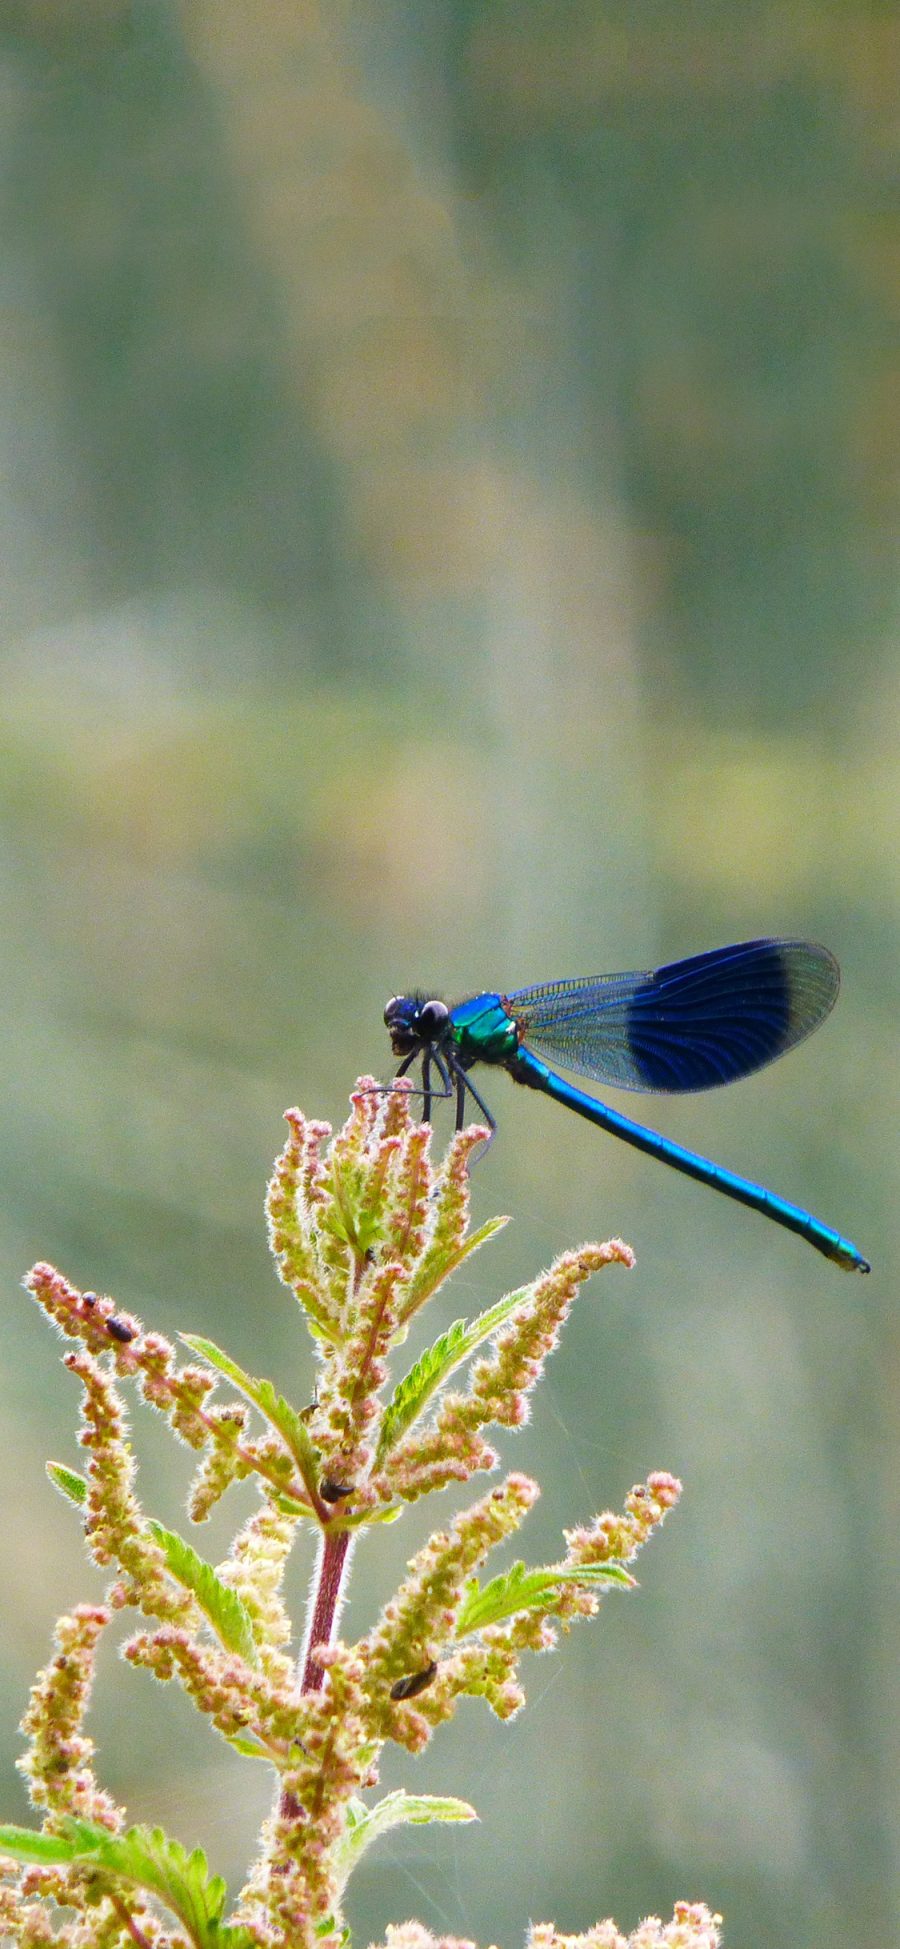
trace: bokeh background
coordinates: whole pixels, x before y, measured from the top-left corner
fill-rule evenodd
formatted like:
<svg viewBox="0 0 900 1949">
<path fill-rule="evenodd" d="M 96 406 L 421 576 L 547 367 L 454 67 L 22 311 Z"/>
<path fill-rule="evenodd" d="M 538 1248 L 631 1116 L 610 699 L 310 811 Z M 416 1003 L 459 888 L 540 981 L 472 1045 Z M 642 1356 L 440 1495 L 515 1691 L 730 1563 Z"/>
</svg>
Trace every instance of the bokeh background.
<svg viewBox="0 0 900 1949">
<path fill-rule="evenodd" d="M 887 332 L 899 282 L 895 131 L 900 33 L 892 5 L 764 0 L 355 0 L 2 0 L 0 7 L 0 688 L 2 1113 L 3 1807 L 25 1819 L 15 1720 L 59 1609 L 99 1589 L 72 1516 L 42 1475 L 46 1454 L 75 1463 L 75 1391 L 17 1281 L 40 1255 L 167 1331 L 203 1331 L 307 1399 L 312 1359 L 264 1249 L 260 1198 L 288 1103 L 339 1120 L 356 1073 L 391 1068 L 380 1015 L 387 995 L 418 981 L 449 994 L 654 963 L 763 931 L 825 939 L 844 965 L 840 1009 L 813 1043 L 733 1092 L 646 1107 L 662 1129 L 804 1202 L 872 1253 L 874 1277 L 851 1281 L 795 1240 L 496 1079 L 500 1138 L 474 1182 L 476 1216 L 505 1209 L 516 1220 L 445 1298 L 444 1316 L 471 1312 L 581 1238 L 623 1233 L 639 1252 L 635 1274 L 609 1273 L 579 1303 L 528 1428 L 504 1452 L 545 1487 L 523 1543 L 534 1561 L 655 1465 L 683 1475 L 685 1500 L 641 1564 L 642 1587 L 527 1671 L 531 1709 L 506 1729 L 471 1704 L 419 1762 L 388 1757 L 384 1778 L 474 1799 L 479 1829 L 411 1833 L 369 1855 L 350 1904 L 361 1944 L 398 1918 L 513 1946 L 531 1916 L 575 1931 L 610 1913 L 626 1928 L 685 1894 L 724 1910 L 729 1945 L 872 1949 L 898 1939 L 897 1401 L 895 1004 L 898 955 L 896 385 Z M 137 1818 L 162 1819 L 238 1885 L 269 1785 L 171 1699 L 106 1656 L 92 1718 L 103 1776 Z M 430 1521 L 422 1508 L 358 1551 L 347 1630 L 365 1628 Z M 147 1506 L 176 1523 L 191 1465 L 139 1414 Z M 229 1535 L 229 1505 L 200 1546 L 213 1557 Z"/>
</svg>

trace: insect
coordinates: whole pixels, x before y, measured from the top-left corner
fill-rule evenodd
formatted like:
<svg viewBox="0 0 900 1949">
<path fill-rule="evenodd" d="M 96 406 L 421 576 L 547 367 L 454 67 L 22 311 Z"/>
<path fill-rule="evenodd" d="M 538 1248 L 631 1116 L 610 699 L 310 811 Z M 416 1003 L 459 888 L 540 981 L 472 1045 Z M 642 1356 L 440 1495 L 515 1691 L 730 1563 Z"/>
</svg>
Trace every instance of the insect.
<svg viewBox="0 0 900 1949">
<path fill-rule="evenodd" d="M 117 1341 L 126 1344 L 134 1340 L 136 1336 L 133 1330 L 127 1323 L 114 1315 L 105 1318 L 106 1332 Z"/>
<path fill-rule="evenodd" d="M 456 1129 L 463 1126 L 467 1096 L 472 1098 L 494 1137 L 496 1122 L 470 1075 L 476 1064 L 505 1069 L 515 1081 L 547 1095 L 604 1130 L 791 1230 L 846 1270 L 869 1272 L 870 1266 L 854 1244 L 798 1206 L 619 1113 L 559 1075 L 544 1058 L 600 1084 L 633 1091 L 683 1093 L 721 1086 L 751 1074 L 800 1042 L 821 1024 L 836 1001 L 841 976 L 834 956 L 821 945 L 790 939 L 762 939 L 723 947 L 649 971 L 553 982 L 509 994 L 481 993 L 450 1007 L 440 998 L 419 992 L 391 998 L 383 1012 L 401 1077 L 420 1061 L 425 1121 L 430 1120 L 433 1099 L 456 1096 Z"/>
<path fill-rule="evenodd" d="M 406 1675 L 398 1680 L 391 1686 L 389 1696 L 394 1702 L 407 1701 L 417 1696 L 432 1684 L 438 1669 L 436 1660 L 431 1660 L 426 1667 L 414 1673 Z"/>
<path fill-rule="evenodd" d="M 342 1485 L 330 1478 L 325 1478 L 320 1485 L 320 1493 L 323 1500 L 330 1504 L 335 1504 L 348 1497 L 352 1496 L 353 1492 L 352 1487 Z"/>
</svg>

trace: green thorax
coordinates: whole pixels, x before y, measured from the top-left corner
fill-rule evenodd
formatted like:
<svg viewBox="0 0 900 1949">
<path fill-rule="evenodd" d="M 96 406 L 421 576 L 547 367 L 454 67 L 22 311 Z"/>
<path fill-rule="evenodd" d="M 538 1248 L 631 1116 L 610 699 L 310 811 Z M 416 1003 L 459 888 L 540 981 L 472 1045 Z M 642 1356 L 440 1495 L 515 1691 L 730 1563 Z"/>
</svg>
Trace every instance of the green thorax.
<svg viewBox="0 0 900 1949">
<path fill-rule="evenodd" d="M 469 998 L 452 1009 L 450 1019 L 451 1034 L 460 1062 L 467 1067 L 478 1061 L 503 1065 L 515 1054 L 518 1046 L 516 1025 L 501 997 L 491 992 Z"/>
</svg>

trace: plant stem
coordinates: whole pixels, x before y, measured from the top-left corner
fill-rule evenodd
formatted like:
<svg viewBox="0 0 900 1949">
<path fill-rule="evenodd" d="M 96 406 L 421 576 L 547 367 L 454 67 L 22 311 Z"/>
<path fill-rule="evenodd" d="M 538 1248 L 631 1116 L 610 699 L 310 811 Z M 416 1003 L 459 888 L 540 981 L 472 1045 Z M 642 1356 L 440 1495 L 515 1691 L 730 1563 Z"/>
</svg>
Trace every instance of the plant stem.
<svg viewBox="0 0 900 1949">
<path fill-rule="evenodd" d="M 325 1670 L 313 1655 L 313 1647 L 330 1645 L 334 1639 L 351 1554 L 352 1532 L 346 1528 L 334 1529 L 324 1528 L 321 1537 L 309 1613 L 309 1621 L 300 1658 L 301 1693 L 317 1692 L 323 1687 Z M 282 1819 L 296 1819 L 300 1811 L 299 1804 L 291 1791 L 282 1792 L 279 1811 Z"/>
<path fill-rule="evenodd" d="M 349 1564 L 350 1530 L 343 1528 L 335 1530 L 323 1529 L 315 1575 L 313 1605 L 301 1660 L 301 1693 L 320 1691 L 324 1680 L 324 1670 L 313 1655 L 313 1647 L 319 1645 L 330 1646 L 334 1636 L 343 1592 L 343 1583 Z"/>
<path fill-rule="evenodd" d="M 128 1911 L 124 1902 L 113 1894 L 110 1898 L 112 1907 L 118 1915 L 139 1949 L 150 1949 L 149 1939 L 139 1927 Z"/>
</svg>

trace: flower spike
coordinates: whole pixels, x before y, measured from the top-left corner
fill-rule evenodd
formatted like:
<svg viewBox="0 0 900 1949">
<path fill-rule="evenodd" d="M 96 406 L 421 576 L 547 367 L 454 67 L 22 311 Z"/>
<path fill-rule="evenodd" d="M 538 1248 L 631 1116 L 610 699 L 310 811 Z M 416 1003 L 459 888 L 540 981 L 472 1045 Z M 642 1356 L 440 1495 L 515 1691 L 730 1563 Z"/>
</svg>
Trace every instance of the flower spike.
<svg viewBox="0 0 900 1949">
<path fill-rule="evenodd" d="M 414 1318 L 506 1219 L 470 1227 L 470 1163 L 486 1131 L 461 1130 L 435 1165 L 429 1125 L 415 1121 L 407 1082 L 386 1090 L 360 1077 L 340 1132 L 293 1109 L 267 1192 L 266 1213 L 274 1264 L 310 1333 L 316 1380 L 298 1391 L 246 1371 L 212 1339 L 183 1334 L 191 1359 L 180 1368 L 172 1344 L 106 1296 L 80 1290 L 42 1260 L 25 1283 L 66 1343 L 64 1364 L 81 1385 L 84 1474 L 62 1462 L 47 1465 L 55 1488 L 81 1512 L 90 1555 L 110 1579 L 103 1604 L 78 1606 L 58 1623 L 54 1656 L 36 1681 L 22 1726 L 29 1743 L 21 1764 L 42 1829 L 0 1828 L 0 1931 L 21 1949 L 346 1949 L 342 1902 L 347 1879 L 369 1844 L 396 1824 L 473 1820 L 468 1802 L 398 1790 L 368 1802 L 386 1744 L 417 1753 L 467 1698 L 481 1698 L 500 1722 L 523 1707 L 522 1657 L 551 1647 L 559 1629 L 595 1617 L 604 1592 L 634 1588 L 630 1564 L 678 1499 L 681 1484 L 661 1470 L 630 1491 L 623 1510 L 568 1529 L 559 1561 L 489 1570 L 490 1555 L 521 1529 L 540 1492 L 528 1475 L 516 1470 L 448 1517 L 412 1555 L 400 1586 L 354 1643 L 338 1637 L 341 1608 L 359 1532 L 402 1516 L 406 1504 L 498 1466 L 487 1432 L 518 1430 L 577 1293 L 593 1273 L 634 1258 L 618 1239 L 562 1253 L 542 1276 L 441 1329 L 411 1363 L 395 1362 Z M 134 1827 L 93 1778 L 93 1745 L 84 1728 L 98 1642 L 113 1612 L 129 1608 L 138 1616 L 124 1660 L 180 1691 L 235 1752 L 267 1766 L 276 1790 L 255 1861 L 229 1915 L 225 1884 L 161 1828 Z M 140 1504 L 123 1391 L 131 1385 L 197 1459 L 188 1515 L 201 1523 L 234 1482 L 245 1482 L 256 1499 L 218 1565 Z M 626 1939 L 607 1921 L 574 1938 L 535 1925 L 527 1949 L 719 1949 L 718 1919 L 700 1904 L 678 1904 L 669 1923 L 650 1918 Z M 304 1631 L 292 1625 L 282 1590 L 291 1550 L 313 1528 L 317 1556 Z M 475 1949 L 409 1922 L 388 1930 L 385 1949 Z"/>
</svg>

